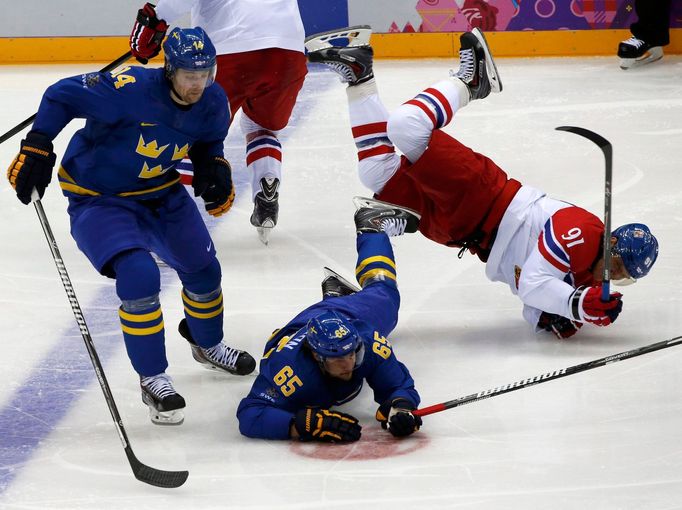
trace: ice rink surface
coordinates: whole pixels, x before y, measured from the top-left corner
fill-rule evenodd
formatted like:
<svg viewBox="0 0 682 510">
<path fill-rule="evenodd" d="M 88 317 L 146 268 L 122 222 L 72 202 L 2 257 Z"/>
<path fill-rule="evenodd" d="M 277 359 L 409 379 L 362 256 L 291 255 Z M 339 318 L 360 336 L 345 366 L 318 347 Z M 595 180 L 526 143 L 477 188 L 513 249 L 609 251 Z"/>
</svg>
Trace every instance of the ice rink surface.
<svg viewBox="0 0 682 510">
<path fill-rule="evenodd" d="M 185 423 L 178 428 L 151 425 L 121 339 L 114 283 L 96 274 L 69 236 L 65 199 L 54 181 L 43 201 L 134 450 L 141 461 L 159 469 L 189 469 L 189 481 L 178 490 L 157 489 L 136 481 L 131 473 L 33 208 L 19 204 L 3 175 L 0 196 L 0 509 L 315 509 L 319 508 L 434 509 L 665 509 L 682 508 L 682 398 L 679 381 L 682 347 L 675 347 L 426 417 L 421 432 L 397 442 L 374 421 L 375 404 L 368 389 L 341 410 L 357 415 L 364 427 L 362 441 L 351 445 L 298 444 L 247 439 L 239 435 L 234 411 L 255 377 L 223 376 L 200 368 L 175 328 L 182 315 L 179 281 L 170 270 L 162 268 L 162 298 L 171 375 L 187 402 Z M 429 242 L 419 234 L 394 239 L 402 301 L 400 321 L 391 338 L 397 355 L 410 369 L 426 406 L 681 335 L 682 172 L 682 57 L 669 57 L 642 70 L 621 71 L 615 58 L 498 60 L 505 91 L 460 110 L 445 131 L 494 160 L 514 178 L 603 216 L 604 160 L 598 148 L 585 139 L 553 129 L 565 124 L 594 129 L 614 145 L 613 225 L 637 221 L 647 223 L 660 240 L 660 257 L 649 277 L 624 291 L 624 311 L 613 327 L 586 327 L 568 342 L 532 333 L 521 317 L 521 303 L 503 284 L 487 282 L 479 259 Z M 228 342 L 259 356 L 269 333 L 319 297 L 323 265 L 352 277 L 355 255 L 352 196 L 366 193 L 356 175 L 356 152 L 350 132 L 344 88 L 334 74 L 316 69 L 310 73 L 284 140 L 284 173 L 279 224 L 265 248 L 248 222 L 252 207 L 243 162 L 243 141 L 237 122 L 226 144 L 239 188 L 231 214 L 209 222 L 222 268 Z M 43 89 L 61 77 L 92 70 L 97 66 L 0 67 L 0 132 L 4 132 L 36 111 Z M 382 97 L 390 110 L 447 74 L 450 60 L 377 61 L 376 75 Z M 0 160 L 6 168 L 19 148 L 19 135 L 0 146 Z M 54 142 L 58 158 L 80 123 L 74 121 Z"/>
</svg>

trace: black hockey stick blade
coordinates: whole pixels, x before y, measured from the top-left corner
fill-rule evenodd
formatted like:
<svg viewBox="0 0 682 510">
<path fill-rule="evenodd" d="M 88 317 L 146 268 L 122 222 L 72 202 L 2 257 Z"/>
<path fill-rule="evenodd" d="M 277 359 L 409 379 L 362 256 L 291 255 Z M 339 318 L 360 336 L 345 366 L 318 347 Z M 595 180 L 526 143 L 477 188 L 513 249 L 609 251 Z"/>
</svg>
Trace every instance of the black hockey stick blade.
<svg viewBox="0 0 682 510">
<path fill-rule="evenodd" d="M 605 232 L 611 233 L 612 186 L 613 164 L 613 148 L 611 143 L 599 134 L 584 128 L 572 126 L 562 126 L 555 129 L 570 132 L 588 139 L 597 145 L 601 150 L 605 159 L 605 179 L 604 202 L 604 220 Z M 603 240 L 604 265 L 602 279 L 602 302 L 608 302 L 610 298 L 611 251 L 611 243 L 609 235 L 604 235 Z"/>
<path fill-rule="evenodd" d="M 144 464 L 137 459 L 130 448 L 126 448 L 126 452 L 134 475 L 138 480 L 153 486 L 164 488 L 176 488 L 182 486 L 188 478 L 189 471 L 166 471 L 150 467 Z"/>
<path fill-rule="evenodd" d="M 36 113 L 23 121 L 2 135 L 0 137 L 0 144 L 4 142 L 18 133 L 28 126 L 32 124 L 38 114 Z M 132 57 L 132 52 L 129 51 L 122 55 L 99 71 L 99 72 L 104 73 L 114 69 L 128 60 Z"/>
<path fill-rule="evenodd" d="M 600 135 L 594 132 L 587 129 L 581 127 L 571 126 L 562 126 L 555 128 L 557 130 L 570 132 L 584 137 L 590 140 L 597 145 L 603 150 L 606 147 L 612 146 L 610 142 Z"/>
</svg>

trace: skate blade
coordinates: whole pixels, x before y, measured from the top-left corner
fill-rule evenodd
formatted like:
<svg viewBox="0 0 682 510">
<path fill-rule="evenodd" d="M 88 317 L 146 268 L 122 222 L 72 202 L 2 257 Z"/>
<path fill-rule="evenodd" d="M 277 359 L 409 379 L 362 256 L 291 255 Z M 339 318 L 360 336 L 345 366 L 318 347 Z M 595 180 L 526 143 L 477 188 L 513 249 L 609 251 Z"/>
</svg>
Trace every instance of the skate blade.
<svg viewBox="0 0 682 510">
<path fill-rule="evenodd" d="M 274 221 L 269 218 L 264 221 L 262 225 L 256 227 L 257 232 L 260 240 L 263 244 L 267 246 L 269 242 L 269 237 L 271 232 L 275 225 Z"/>
<path fill-rule="evenodd" d="M 269 243 L 269 237 L 272 230 L 272 227 L 258 227 L 256 228 L 258 235 L 259 239 L 263 244 L 267 246 Z"/>
<path fill-rule="evenodd" d="M 353 202 L 357 210 L 363 208 L 381 209 L 390 208 L 394 208 L 401 209 L 407 211 L 418 219 L 421 220 L 421 214 L 414 210 L 403 206 L 387 202 L 365 197 L 355 196 L 353 198 Z"/>
<path fill-rule="evenodd" d="M 372 30 L 369 25 L 359 25 L 350 27 L 314 34 L 306 38 L 304 42 L 306 50 L 310 52 L 328 48 L 333 46 L 332 41 L 340 39 L 348 39 L 348 43 L 345 47 L 355 47 L 368 45 Z"/>
<path fill-rule="evenodd" d="M 663 51 L 661 47 L 652 47 L 642 56 L 638 58 L 634 59 L 630 59 L 620 58 L 620 69 L 626 70 L 636 68 L 660 60 L 663 56 Z"/>
<path fill-rule="evenodd" d="M 165 426 L 176 426 L 181 425 L 184 421 L 184 413 L 181 409 L 169 411 L 158 411 L 153 406 L 149 406 L 149 410 L 150 418 L 153 424 Z"/>
<path fill-rule="evenodd" d="M 324 279 L 325 281 L 329 277 L 334 277 L 340 281 L 340 282 L 348 287 L 353 289 L 357 292 L 360 292 L 361 289 L 355 284 L 351 282 L 344 278 L 333 270 L 325 266 L 323 269 Z"/>
<path fill-rule="evenodd" d="M 492 92 L 497 93 L 501 92 L 503 89 L 502 83 L 495 63 L 483 33 L 480 29 L 474 28 L 471 32 L 480 42 L 484 50 L 488 79 L 490 83 Z"/>
</svg>

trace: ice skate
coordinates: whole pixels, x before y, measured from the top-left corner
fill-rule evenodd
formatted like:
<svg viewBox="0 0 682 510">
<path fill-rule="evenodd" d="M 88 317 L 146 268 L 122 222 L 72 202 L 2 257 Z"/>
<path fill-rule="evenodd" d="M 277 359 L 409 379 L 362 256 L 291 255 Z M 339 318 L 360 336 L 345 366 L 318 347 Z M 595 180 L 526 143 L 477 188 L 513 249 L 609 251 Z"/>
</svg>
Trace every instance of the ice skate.
<svg viewBox="0 0 682 510">
<path fill-rule="evenodd" d="M 251 224 L 256 227 L 260 239 L 263 244 L 268 245 L 270 233 L 277 223 L 279 206 L 278 201 L 279 196 L 278 192 L 279 184 L 279 179 L 272 177 L 265 177 L 260 180 L 260 186 L 261 190 L 256 195 L 254 201 L 254 210 L 250 219 Z"/>
<path fill-rule="evenodd" d="M 349 47 L 368 46 L 372 30 L 369 25 L 359 25 L 341 29 L 337 29 L 325 32 L 314 34 L 306 38 L 304 43 L 307 51 L 312 52 L 333 47 L 332 41 L 340 42 L 348 41 L 344 46 Z"/>
<path fill-rule="evenodd" d="M 322 63 L 339 74 L 342 81 L 347 83 L 351 86 L 363 83 L 373 78 L 372 66 L 373 62 L 373 51 L 369 43 L 369 39 L 372 29 L 368 26 L 356 26 L 343 29 L 312 35 L 305 40 L 305 45 L 308 52 L 308 61 L 312 63 Z M 331 41 L 342 42 L 348 41 L 342 46 L 334 46 Z"/>
<path fill-rule="evenodd" d="M 146 377 L 140 377 L 140 383 L 142 394 L 142 401 L 149 407 L 150 419 L 154 424 L 163 425 L 179 425 L 183 423 L 184 419 L 184 413 L 182 409 L 186 406 L 184 398 L 176 392 L 173 387 L 171 378 L 165 372 L 154 376 Z"/>
<path fill-rule="evenodd" d="M 350 282 L 328 267 L 324 267 L 324 278 L 321 284 L 322 290 L 323 298 L 332 297 L 338 297 L 350 295 L 360 291 L 360 288 Z"/>
<path fill-rule="evenodd" d="M 460 80 L 467 85 L 472 100 L 485 98 L 492 92 L 497 93 L 502 91 L 503 87 L 493 58 L 484 36 L 478 28 L 474 28 L 471 32 L 466 32 L 460 36 L 460 67 L 456 73 L 451 70 L 451 76 Z"/>
<path fill-rule="evenodd" d="M 357 209 L 354 217 L 357 233 L 373 233 L 384 232 L 389 236 L 399 236 L 405 233 L 413 233 L 418 231 L 420 216 L 416 211 L 397 205 L 369 198 L 359 197 L 354 197 L 353 201 Z"/>
<path fill-rule="evenodd" d="M 235 375 L 247 375 L 254 371 L 256 363 L 253 357 L 246 352 L 228 346 L 222 342 L 208 349 L 204 349 L 197 345 L 190 334 L 186 319 L 183 319 L 179 325 L 179 332 L 190 344 L 194 359 L 208 369 L 229 373 Z"/>
<path fill-rule="evenodd" d="M 625 70 L 641 66 L 659 60 L 663 57 L 663 50 L 661 46 L 652 46 L 646 42 L 635 37 L 632 37 L 618 44 L 618 56 L 620 59 L 620 68 Z"/>
</svg>

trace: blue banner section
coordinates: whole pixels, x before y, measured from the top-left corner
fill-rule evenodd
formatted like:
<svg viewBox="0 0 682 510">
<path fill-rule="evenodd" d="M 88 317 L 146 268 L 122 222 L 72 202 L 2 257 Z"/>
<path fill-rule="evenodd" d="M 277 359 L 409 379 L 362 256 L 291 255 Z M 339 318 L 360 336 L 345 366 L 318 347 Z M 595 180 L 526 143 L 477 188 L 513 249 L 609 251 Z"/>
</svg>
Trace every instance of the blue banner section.
<svg viewBox="0 0 682 510">
<path fill-rule="evenodd" d="M 301 15 L 305 29 L 306 36 L 317 33 L 345 27 L 349 26 L 348 17 L 348 0 L 298 0 Z"/>
</svg>

